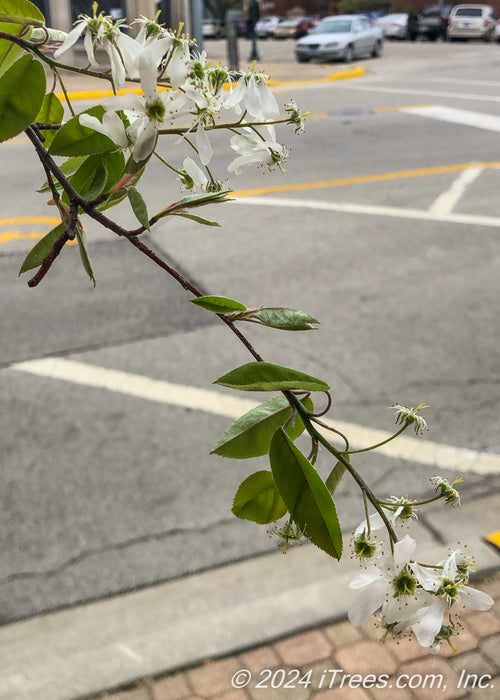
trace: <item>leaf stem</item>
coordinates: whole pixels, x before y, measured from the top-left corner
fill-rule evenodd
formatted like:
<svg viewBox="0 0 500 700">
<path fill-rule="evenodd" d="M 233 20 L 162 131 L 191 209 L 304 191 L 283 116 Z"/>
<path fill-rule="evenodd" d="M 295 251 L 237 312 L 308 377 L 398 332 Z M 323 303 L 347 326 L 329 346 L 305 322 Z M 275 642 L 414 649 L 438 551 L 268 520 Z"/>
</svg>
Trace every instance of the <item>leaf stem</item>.
<svg viewBox="0 0 500 700">
<path fill-rule="evenodd" d="M 348 454 L 356 454 L 365 452 L 373 450 L 388 443 L 400 435 L 411 423 L 406 423 L 403 427 L 394 434 L 382 441 L 374 445 L 365 448 L 350 450 Z"/>
</svg>

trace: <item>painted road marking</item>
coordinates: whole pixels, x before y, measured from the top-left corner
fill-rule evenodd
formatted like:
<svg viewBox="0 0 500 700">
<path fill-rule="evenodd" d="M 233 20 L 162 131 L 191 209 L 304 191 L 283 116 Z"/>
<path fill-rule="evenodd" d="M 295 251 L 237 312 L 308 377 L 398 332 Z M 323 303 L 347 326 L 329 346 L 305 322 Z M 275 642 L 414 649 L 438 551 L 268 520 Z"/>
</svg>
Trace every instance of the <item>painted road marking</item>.
<svg viewBox="0 0 500 700">
<path fill-rule="evenodd" d="M 21 224 L 46 223 L 47 224 L 58 225 L 61 221 L 60 217 L 49 216 L 45 216 L 22 216 L 16 217 L 0 218 L 0 226 L 6 225 Z"/>
<path fill-rule="evenodd" d="M 429 209 L 430 212 L 440 216 L 450 214 L 465 193 L 467 187 L 475 181 L 484 170 L 481 168 L 472 168 L 462 172 L 452 183 L 448 190 L 439 195 Z"/>
<path fill-rule="evenodd" d="M 479 86 L 496 87 L 500 87 L 500 81 L 480 80 L 468 79 L 462 78 L 440 77 L 432 77 L 426 76 L 425 79 L 426 82 L 440 82 L 462 84 L 470 84 Z"/>
<path fill-rule="evenodd" d="M 495 531 L 497 532 L 490 533 L 486 535 L 485 535 L 484 539 L 491 544 L 492 544 L 499 549 L 500 549 L 500 531 Z"/>
<path fill-rule="evenodd" d="M 500 132 L 500 117 L 493 115 L 464 110 L 438 105 L 425 107 L 403 108 L 400 111 L 405 113 L 447 122 L 496 132 Z"/>
<path fill-rule="evenodd" d="M 62 221 L 57 217 L 40 215 L 42 216 L 27 216 L 0 218 L 0 227 L 5 226 L 32 224 L 48 224 L 52 226 L 59 224 Z M 0 232 L 0 245 L 15 240 L 38 240 L 44 237 L 48 233 L 41 231 L 27 231 L 9 230 Z"/>
<path fill-rule="evenodd" d="M 350 84 L 341 85 L 343 89 L 352 90 L 361 90 L 374 92 L 395 94 L 424 95 L 441 98 L 459 99 L 477 102 L 477 101 L 500 102 L 500 96 L 463 93 L 446 92 L 422 89 L 406 88 L 400 88 L 380 87 L 368 85 L 365 82 L 360 85 L 354 85 Z"/>
<path fill-rule="evenodd" d="M 43 232 L 33 231 L 28 232 L 10 231 L 0 233 L 0 244 L 2 244 L 14 240 L 30 240 L 34 239 L 38 240 L 47 234 Z"/>
<path fill-rule="evenodd" d="M 119 393 L 150 401 L 201 411 L 235 419 L 259 404 L 251 399 L 235 397 L 221 392 L 172 383 L 118 370 L 105 368 L 57 357 L 48 357 L 10 365 L 10 369 Z M 405 436 L 380 447 L 377 452 L 391 458 L 402 459 L 453 471 L 457 475 L 467 472 L 483 474 L 500 473 L 500 455 L 475 451 Z M 353 447 L 364 447 L 384 441 L 392 434 L 385 431 L 340 421 L 329 423 L 348 436 Z M 332 434 L 326 430 L 326 434 L 331 440 Z"/>
<path fill-rule="evenodd" d="M 303 183 L 281 185 L 236 191 L 231 194 L 235 197 L 253 197 L 257 195 L 282 192 L 303 191 L 307 190 L 377 182 L 389 181 L 393 180 L 464 171 L 473 168 L 491 169 L 500 167 L 500 161 L 489 161 L 487 162 L 474 162 L 405 170 L 361 176 L 347 177 Z"/>
<path fill-rule="evenodd" d="M 411 219 L 419 221 L 428 221 L 498 228 L 500 224 L 500 217 L 492 217 L 459 213 L 439 214 L 424 210 L 376 205 L 367 205 L 351 203 L 332 203 L 319 200 L 261 197 L 257 196 L 242 200 L 235 200 L 238 205 L 252 205 L 291 208 L 301 208 L 364 215 L 390 217 L 404 219 Z"/>
</svg>

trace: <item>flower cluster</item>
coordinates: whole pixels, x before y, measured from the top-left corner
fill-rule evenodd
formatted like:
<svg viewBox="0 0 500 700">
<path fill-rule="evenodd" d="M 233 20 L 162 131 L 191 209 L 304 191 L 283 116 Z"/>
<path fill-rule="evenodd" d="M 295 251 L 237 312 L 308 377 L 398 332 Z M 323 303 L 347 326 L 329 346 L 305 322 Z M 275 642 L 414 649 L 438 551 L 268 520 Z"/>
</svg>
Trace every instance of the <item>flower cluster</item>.
<svg viewBox="0 0 500 700">
<path fill-rule="evenodd" d="M 115 91 L 122 90 L 127 80 L 140 80 L 142 95 L 132 92 L 112 96 L 103 103 L 105 113 L 102 119 L 86 114 L 79 116 L 81 124 L 107 136 L 121 149 L 131 148 L 133 161 L 142 166 L 155 150 L 160 133 L 176 133 L 182 135 L 206 170 L 206 174 L 192 158 L 184 160 L 182 169 L 175 169 L 186 187 L 212 191 L 221 189 L 207 168 L 214 152 L 207 132 L 225 125 L 216 123 L 222 114 L 232 112 L 237 118 L 231 125 L 232 136 L 230 145 L 237 155 L 227 168 L 230 173 L 240 174 L 244 167 L 253 164 L 263 164 L 271 168 L 276 166 L 284 172 L 283 163 L 287 156 L 287 150 L 277 142 L 273 124 L 278 120 L 280 111 L 275 98 L 267 85 L 267 76 L 254 70 L 232 73 L 220 64 L 215 66 L 207 63 L 206 53 L 194 53 L 195 45 L 179 31 L 175 33 L 144 17 L 133 22 L 140 28 L 135 39 L 125 32 L 127 28 L 123 20 L 115 21 L 110 17 L 98 12 L 97 3 L 93 5 L 93 16 L 81 15 L 55 56 L 59 57 L 82 36 L 90 65 L 94 68 L 98 67 L 95 56 L 96 47 L 102 47 L 108 56 Z M 286 108 L 287 116 L 279 120 L 294 125 L 297 131 L 303 130 L 303 117 L 295 104 L 290 103 Z"/>
<path fill-rule="evenodd" d="M 452 616 L 459 606 L 468 606 L 476 610 L 488 610 L 493 604 L 492 598 L 485 593 L 468 586 L 469 573 L 477 564 L 461 550 L 452 551 L 446 559 L 434 565 L 422 565 L 414 559 L 416 541 L 407 534 L 404 539 L 395 543 L 393 552 L 382 556 L 352 580 L 350 587 L 360 592 L 349 611 L 349 620 L 356 625 L 360 625 L 378 610 L 378 621 L 384 632 L 384 638 L 388 636 L 398 638 L 412 631 L 420 645 L 433 654 L 440 650 L 440 642 L 444 640 L 455 650 L 456 648 L 450 639 L 456 631 Z"/>
</svg>

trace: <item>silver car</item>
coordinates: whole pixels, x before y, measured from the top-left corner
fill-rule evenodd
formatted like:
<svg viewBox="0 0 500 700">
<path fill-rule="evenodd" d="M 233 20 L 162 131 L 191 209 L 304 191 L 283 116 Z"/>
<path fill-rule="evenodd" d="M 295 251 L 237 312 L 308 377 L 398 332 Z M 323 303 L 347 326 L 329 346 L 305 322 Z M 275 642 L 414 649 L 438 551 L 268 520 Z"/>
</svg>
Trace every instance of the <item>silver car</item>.
<svg viewBox="0 0 500 700">
<path fill-rule="evenodd" d="M 349 63 L 355 58 L 365 55 L 376 57 L 381 56 L 383 45 L 383 32 L 378 28 L 373 26 L 367 16 L 347 15 L 338 15 L 324 18 L 308 35 L 298 40 L 295 49 L 297 61 L 306 62 L 312 59 L 321 61 L 339 59 Z"/>
</svg>

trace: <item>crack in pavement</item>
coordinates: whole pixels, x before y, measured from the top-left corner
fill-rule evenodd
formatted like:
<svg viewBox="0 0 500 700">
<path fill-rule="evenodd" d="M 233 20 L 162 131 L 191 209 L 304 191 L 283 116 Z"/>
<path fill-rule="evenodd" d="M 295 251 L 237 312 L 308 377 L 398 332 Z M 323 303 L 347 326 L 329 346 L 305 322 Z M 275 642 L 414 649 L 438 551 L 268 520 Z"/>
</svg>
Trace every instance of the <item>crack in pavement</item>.
<svg viewBox="0 0 500 700">
<path fill-rule="evenodd" d="M 27 571 L 14 573 L 0 579 L 0 586 L 21 580 L 37 578 L 49 578 L 58 575 L 74 565 L 76 565 L 92 556 L 108 552 L 115 550 L 119 550 L 153 541 L 186 534 L 206 534 L 217 527 L 237 521 L 232 517 L 221 519 L 203 527 L 184 528 L 180 527 L 127 539 L 123 541 L 103 545 L 83 551 L 78 554 L 71 557 L 54 568 L 43 571 Z"/>
</svg>

